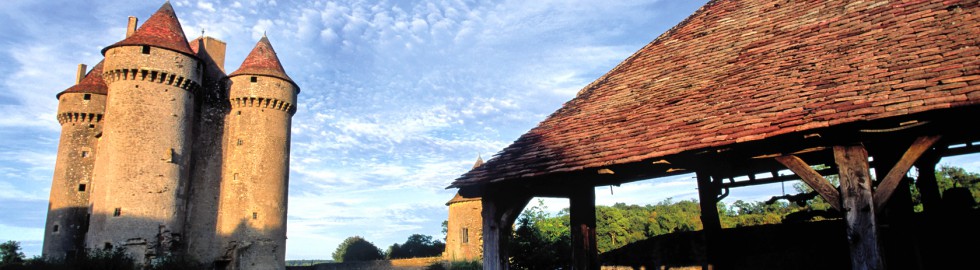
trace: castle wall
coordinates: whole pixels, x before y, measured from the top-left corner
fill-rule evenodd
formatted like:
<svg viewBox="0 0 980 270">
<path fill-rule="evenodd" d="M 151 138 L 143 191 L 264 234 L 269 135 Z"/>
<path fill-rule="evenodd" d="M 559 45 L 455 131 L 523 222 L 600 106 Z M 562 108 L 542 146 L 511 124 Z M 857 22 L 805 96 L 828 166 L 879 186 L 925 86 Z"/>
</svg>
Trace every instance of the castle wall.
<svg viewBox="0 0 980 270">
<path fill-rule="evenodd" d="M 185 236 L 188 255 L 200 262 L 213 262 L 225 253 L 216 232 L 219 198 L 220 196 L 224 124 L 224 119 L 228 112 L 226 80 L 227 78 L 218 62 L 217 55 L 223 58 L 225 45 L 221 42 L 211 38 L 191 40 L 191 47 L 196 49 L 198 56 L 204 64 L 204 76 L 201 89 L 196 96 L 196 100 L 199 104 L 195 113 L 196 121 L 193 144 L 194 153 L 192 162 L 190 190 L 187 208 L 187 219 Z"/>
<path fill-rule="evenodd" d="M 469 200 L 449 204 L 449 216 L 447 228 L 446 250 L 444 256 L 446 260 L 453 261 L 473 261 L 482 259 L 482 204 L 481 200 Z"/>
<path fill-rule="evenodd" d="M 106 102 L 106 95 L 82 93 L 63 93 L 59 97 L 58 120 L 62 128 L 52 183 L 42 253 L 45 258 L 58 260 L 71 256 L 84 250 L 84 240 L 88 225 L 88 205 L 98 140 L 95 136 L 102 131 L 102 120 Z"/>
<path fill-rule="evenodd" d="M 242 75 L 232 77 L 229 96 L 231 109 L 225 120 L 224 151 L 218 233 L 224 237 L 226 249 L 230 251 L 231 265 L 238 269 L 284 269 L 288 175 L 291 119 L 295 109 L 297 90 L 292 83 L 277 78 L 265 76 Z"/>
<path fill-rule="evenodd" d="M 180 246 L 185 215 L 185 206 L 189 176 L 194 106 L 194 92 L 199 86 L 201 72 L 197 60 L 190 56 L 164 49 L 146 46 L 122 46 L 110 48 L 106 53 L 103 76 L 109 88 L 103 136 L 100 142 L 100 152 L 96 159 L 95 185 L 93 189 L 90 230 L 85 244 L 90 248 L 123 247 L 136 259 L 168 254 Z"/>
</svg>

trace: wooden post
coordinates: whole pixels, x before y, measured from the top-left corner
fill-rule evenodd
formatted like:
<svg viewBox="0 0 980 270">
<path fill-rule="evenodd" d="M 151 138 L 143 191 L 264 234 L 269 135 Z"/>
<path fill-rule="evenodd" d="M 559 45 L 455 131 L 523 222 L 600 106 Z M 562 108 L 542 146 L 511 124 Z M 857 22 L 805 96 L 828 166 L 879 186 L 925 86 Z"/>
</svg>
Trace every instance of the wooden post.
<svg viewBox="0 0 980 270">
<path fill-rule="evenodd" d="M 570 224 L 572 240 L 572 269 L 579 270 L 599 270 L 597 242 L 596 241 L 596 225 L 595 192 L 594 187 L 590 186 L 582 186 L 573 190 L 569 199 L 570 207 Z"/>
<path fill-rule="evenodd" d="M 482 198 L 483 238 L 483 269 L 505 270 L 509 268 L 509 255 L 507 251 L 508 244 L 512 233 L 514 221 L 530 200 L 530 196 L 503 196 L 495 195 L 502 192 L 495 191 L 493 192 L 486 192 Z"/>
<path fill-rule="evenodd" d="M 834 157 L 839 170 L 842 198 L 842 206 L 844 210 L 847 226 L 847 237 L 850 249 L 852 270 L 868 270 L 883 269 L 879 246 L 875 216 L 875 205 L 873 200 L 871 180 L 868 162 L 868 155 L 863 146 L 857 145 L 853 146 L 834 146 Z"/>
<path fill-rule="evenodd" d="M 929 216 L 935 216 L 940 206 L 940 194 L 935 173 L 936 166 L 941 158 L 941 154 L 935 150 L 925 152 L 914 165 L 918 171 L 918 175 L 916 181 L 916 185 L 920 193 L 924 213 Z"/>
<path fill-rule="evenodd" d="M 701 207 L 701 219 L 703 226 L 703 230 L 705 241 L 706 263 L 702 265 L 702 269 L 712 269 L 717 263 L 717 251 L 713 249 L 716 241 L 715 238 L 721 230 L 720 218 L 718 214 L 717 202 L 717 198 L 719 191 L 717 185 L 713 183 L 709 174 L 699 170 L 696 174 L 697 178 L 700 205 Z"/>
</svg>

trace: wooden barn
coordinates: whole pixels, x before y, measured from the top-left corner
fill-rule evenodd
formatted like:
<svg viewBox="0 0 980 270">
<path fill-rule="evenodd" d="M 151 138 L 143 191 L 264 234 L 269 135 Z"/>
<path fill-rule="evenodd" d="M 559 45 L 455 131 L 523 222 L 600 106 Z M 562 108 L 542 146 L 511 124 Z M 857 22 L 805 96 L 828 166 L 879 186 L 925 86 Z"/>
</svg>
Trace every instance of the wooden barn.
<svg viewBox="0 0 980 270">
<path fill-rule="evenodd" d="M 843 254 L 852 269 L 932 269 L 927 252 L 949 242 L 911 241 L 936 232 L 929 227 L 978 229 L 974 219 L 964 218 L 924 227 L 911 218 L 909 184 L 919 187 L 925 215 L 941 213 L 941 197 L 932 173 L 941 157 L 978 152 L 976 143 L 980 140 L 980 2 L 973 0 L 843 1 L 755 0 L 713 0 L 593 82 L 539 124 L 482 165 L 457 178 L 451 185 L 465 197 L 483 197 L 484 268 L 508 269 L 505 246 L 516 217 L 532 197 L 568 197 L 570 204 L 574 269 L 599 269 L 595 237 L 595 187 L 695 172 L 701 202 L 707 266 L 716 269 L 737 269 L 718 220 L 716 202 L 732 188 L 802 179 L 840 212 L 842 227 L 831 235 L 842 243 L 812 257 Z M 828 175 L 839 175 L 839 187 L 824 179 Z M 913 165 L 918 171 L 918 180 L 906 177 Z M 789 169 L 795 174 L 786 177 L 775 172 Z M 816 170 L 814 165 L 825 165 L 826 169 Z"/>
</svg>

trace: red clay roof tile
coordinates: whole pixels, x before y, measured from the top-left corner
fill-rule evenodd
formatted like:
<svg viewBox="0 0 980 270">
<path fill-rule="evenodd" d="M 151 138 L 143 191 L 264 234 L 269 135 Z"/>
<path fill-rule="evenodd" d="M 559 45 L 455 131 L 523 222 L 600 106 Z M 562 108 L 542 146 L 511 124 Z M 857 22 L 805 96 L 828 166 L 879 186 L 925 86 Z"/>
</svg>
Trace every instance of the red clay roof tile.
<svg viewBox="0 0 980 270">
<path fill-rule="evenodd" d="M 980 2 L 967 0 L 925 1 L 856 2 L 840 0 L 775 2 L 763 0 L 714 0 L 580 91 L 578 95 L 483 165 L 461 176 L 450 187 L 458 187 L 621 164 L 713 147 L 720 147 L 742 142 L 763 140 L 776 135 L 941 109 L 980 105 L 980 50 L 976 37 L 980 36 Z"/>
<path fill-rule="evenodd" d="M 295 85 L 295 83 L 285 72 L 279 60 L 277 55 L 267 37 L 263 36 L 243 62 L 239 69 L 231 73 L 229 77 L 241 75 L 261 75 L 275 77 L 288 81 Z M 299 88 L 296 86 L 298 92 Z"/>
<path fill-rule="evenodd" d="M 190 48 L 181 26 L 171 4 L 168 1 L 162 6 L 132 35 L 123 40 L 109 46 L 102 50 L 103 54 L 111 48 L 123 46 L 148 45 L 171 50 L 196 57 Z"/>
<path fill-rule="evenodd" d="M 102 60 L 91 69 L 78 84 L 72 86 L 56 95 L 58 97 L 65 93 L 86 93 L 107 95 L 108 89 L 106 84 L 102 76 L 103 66 L 104 59 Z"/>
</svg>

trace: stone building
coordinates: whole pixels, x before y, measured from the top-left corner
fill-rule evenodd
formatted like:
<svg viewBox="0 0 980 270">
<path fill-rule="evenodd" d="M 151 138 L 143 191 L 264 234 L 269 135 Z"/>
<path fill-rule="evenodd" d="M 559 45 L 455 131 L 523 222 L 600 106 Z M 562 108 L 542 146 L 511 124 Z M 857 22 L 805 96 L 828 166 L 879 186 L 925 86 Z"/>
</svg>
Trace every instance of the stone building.
<svg viewBox="0 0 980 270">
<path fill-rule="evenodd" d="M 225 42 L 204 36 L 188 41 L 171 6 L 168 1 L 137 29 L 137 19 L 130 16 L 125 39 L 102 49 L 104 59 L 85 74 L 85 65 L 80 65 L 75 85 L 58 94 L 58 119 L 62 129 L 52 186 L 42 256 L 52 259 L 69 258 L 87 250 L 120 248 L 138 261 L 145 263 L 164 256 L 184 254 L 218 269 L 284 269 L 286 215 L 291 118 L 294 114 L 299 87 L 285 72 L 268 38 L 263 37 L 236 71 L 226 75 L 224 67 Z"/>
<path fill-rule="evenodd" d="M 449 207 L 448 214 L 446 248 L 443 256 L 445 260 L 452 261 L 477 261 L 482 259 L 482 201 L 480 197 L 466 198 L 457 193 L 450 201 L 445 204 Z M 483 164 L 482 158 L 478 158 L 472 168 L 477 168 Z"/>
</svg>

